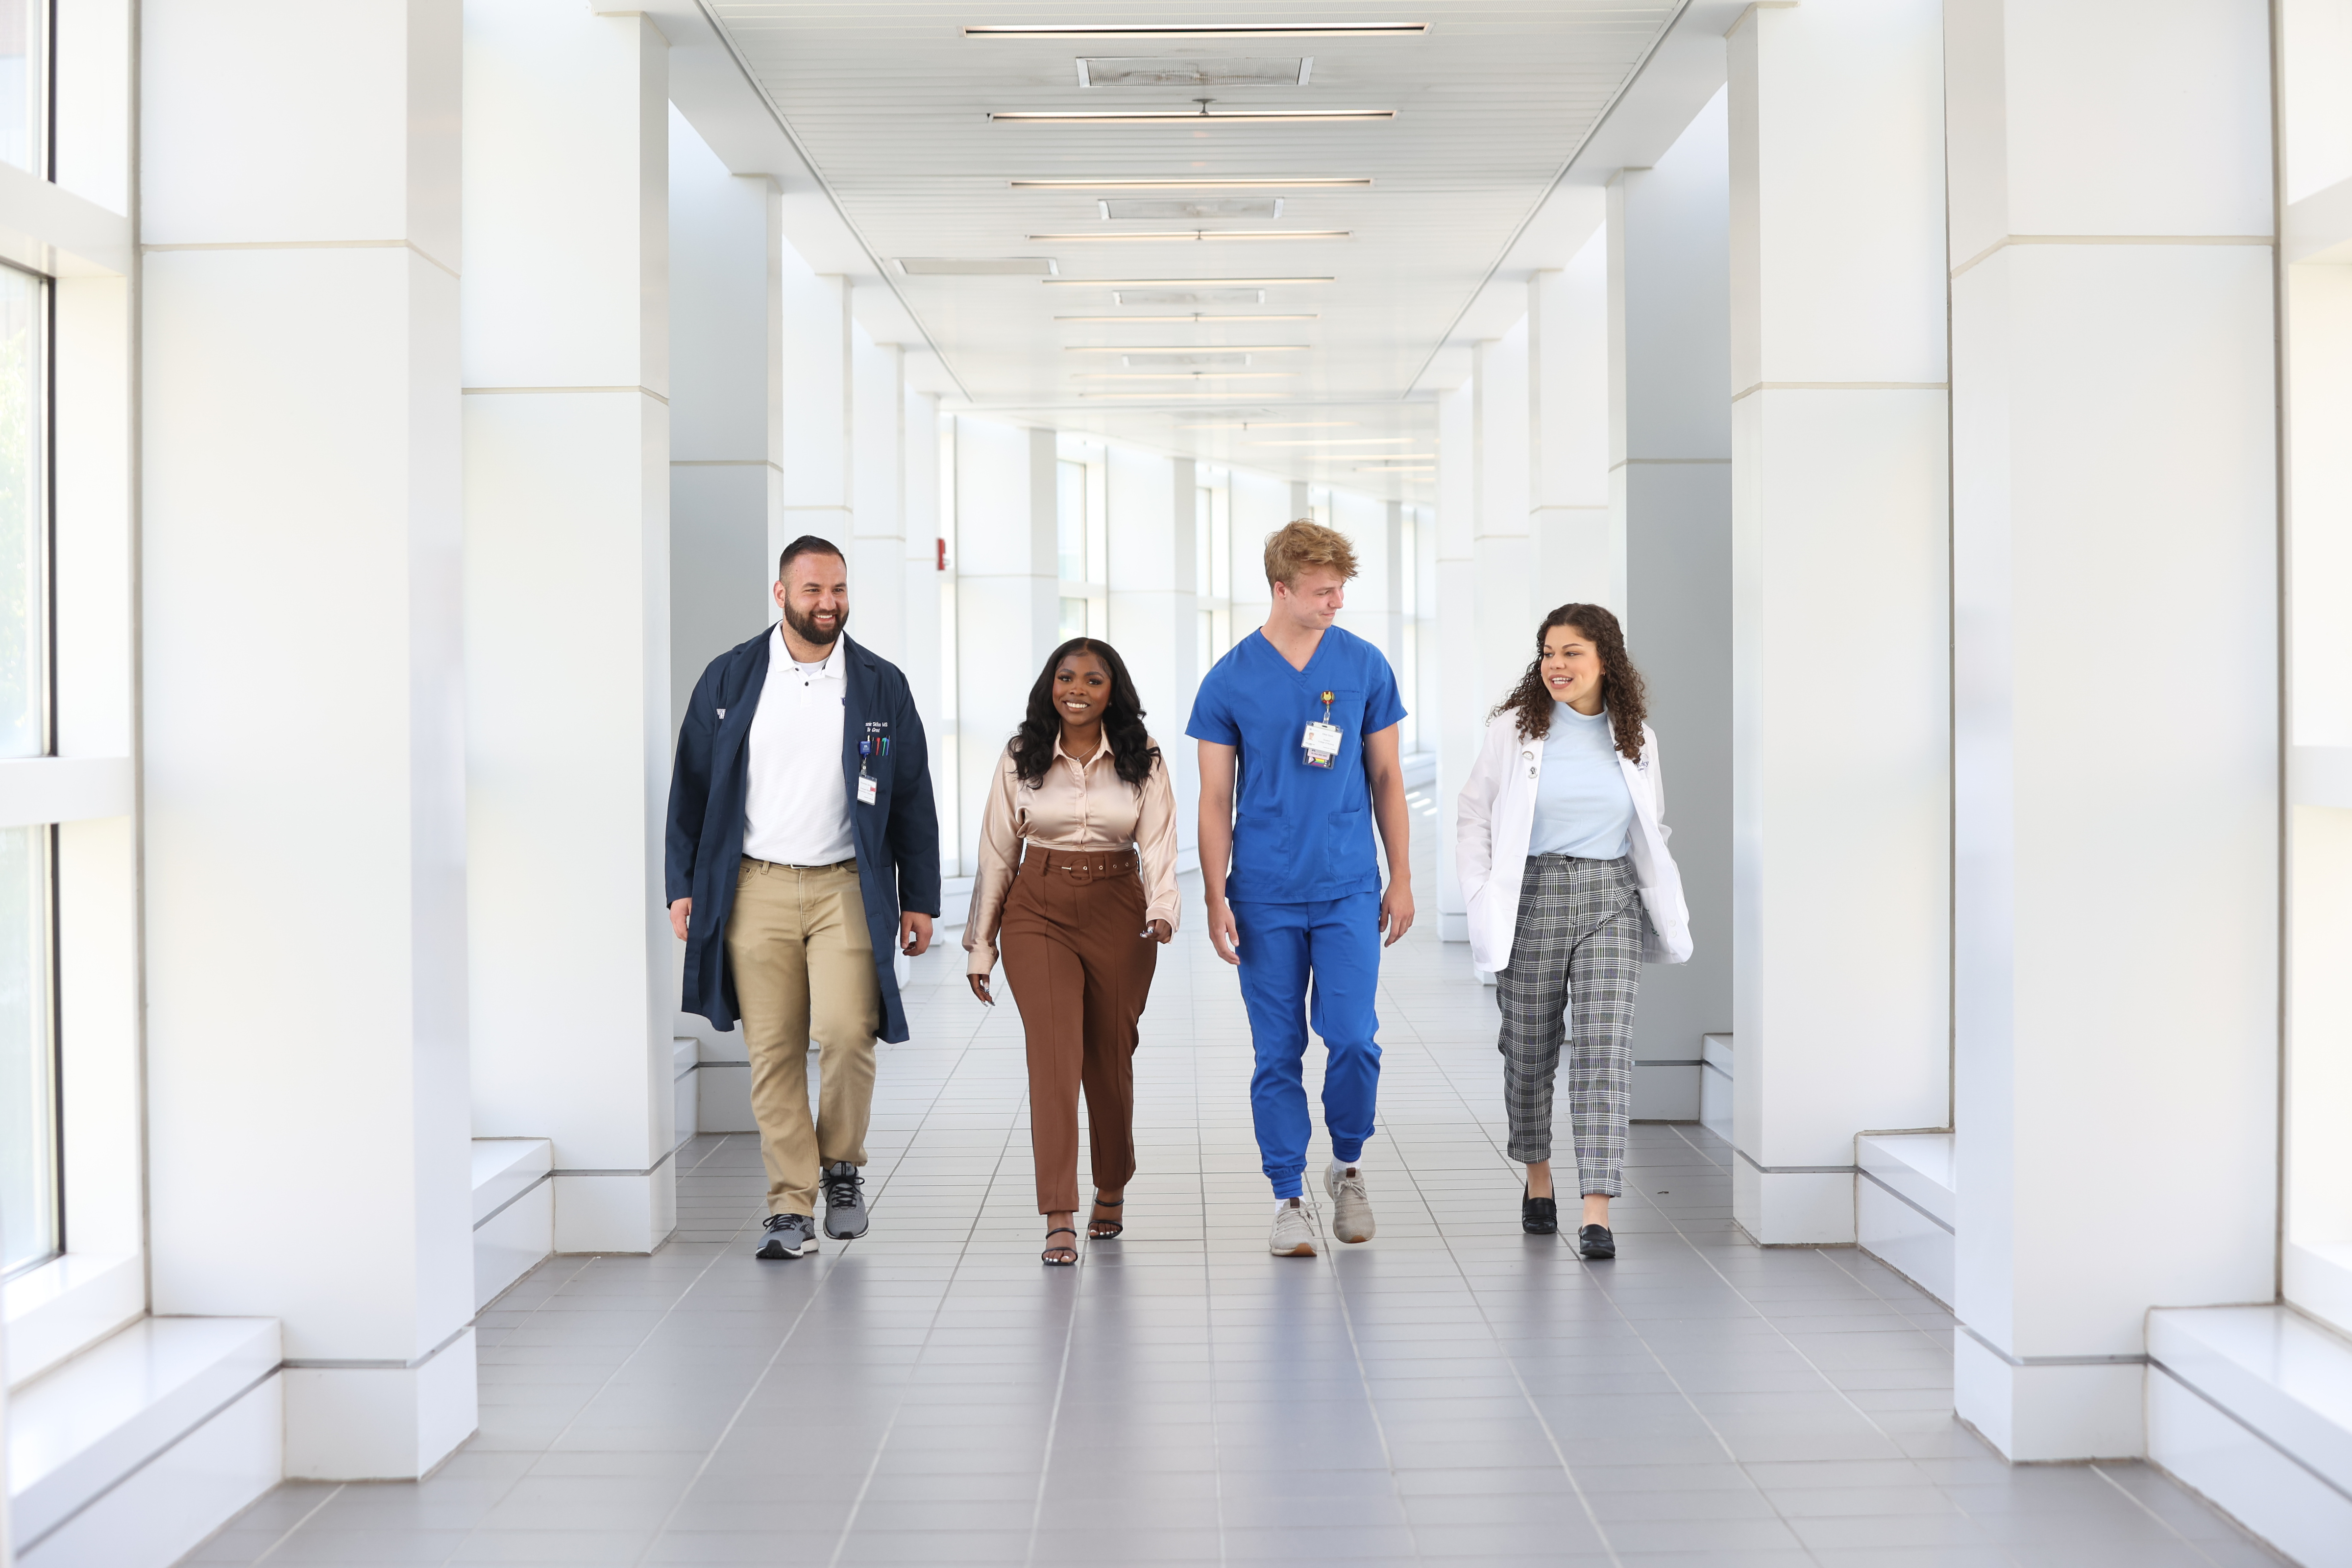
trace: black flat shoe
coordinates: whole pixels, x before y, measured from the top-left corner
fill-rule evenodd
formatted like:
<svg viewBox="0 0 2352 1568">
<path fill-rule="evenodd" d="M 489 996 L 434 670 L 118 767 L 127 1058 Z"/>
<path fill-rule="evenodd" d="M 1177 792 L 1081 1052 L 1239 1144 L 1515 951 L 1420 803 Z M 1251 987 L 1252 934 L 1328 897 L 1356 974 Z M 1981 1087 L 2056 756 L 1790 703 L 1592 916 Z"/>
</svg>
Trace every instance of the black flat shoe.
<svg viewBox="0 0 2352 1568">
<path fill-rule="evenodd" d="M 1522 1216 L 1523 1230 L 1529 1235 L 1553 1235 L 1558 1231 L 1556 1197 L 1538 1197 L 1528 1196 L 1523 1184 Z"/>
<path fill-rule="evenodd" d="M 1611 1259 L 1617 1255 L 1612 1232 L 1608 1227 L 1598 1225 L 1584 1225 L 1578 1235 L 1580 1255 L 1587 1259 Z"/>
</svg>

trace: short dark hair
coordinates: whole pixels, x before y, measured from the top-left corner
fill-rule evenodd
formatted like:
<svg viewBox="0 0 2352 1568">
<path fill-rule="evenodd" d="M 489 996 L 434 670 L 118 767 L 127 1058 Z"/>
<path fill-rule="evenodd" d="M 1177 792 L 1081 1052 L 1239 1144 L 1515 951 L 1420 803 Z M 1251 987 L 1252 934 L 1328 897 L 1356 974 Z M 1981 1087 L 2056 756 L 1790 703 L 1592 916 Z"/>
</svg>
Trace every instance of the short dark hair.
<svg viewBox="0 0 2352 1568">
<path fill-rule="evenodd" d="M 787 544 L 780 555 L 777 575 L 779 583 L 787 576 L 790 563 L 798 557 L 809 554 L 827 555 L 846 562 L 844 552 L 831 542 L 814 535 L 802 535 Z"/>
</svg>

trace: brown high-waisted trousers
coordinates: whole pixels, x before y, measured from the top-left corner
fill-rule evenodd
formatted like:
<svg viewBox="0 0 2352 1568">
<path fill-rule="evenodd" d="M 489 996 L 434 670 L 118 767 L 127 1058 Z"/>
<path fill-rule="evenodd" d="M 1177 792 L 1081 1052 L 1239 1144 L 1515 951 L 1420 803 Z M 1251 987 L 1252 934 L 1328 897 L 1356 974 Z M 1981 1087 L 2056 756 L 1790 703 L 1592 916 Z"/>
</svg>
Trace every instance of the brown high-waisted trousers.
<svg viewBox="0 0 2352 1568">
<path fill-rule="evenodd" d="M 1158 943 L 1138 934 L 1145 929 L 1146 899 L 1135 850 L 1094 853 L 1029 847 L 1008 892 L 997 942 L 1025 1031 L 1038 1213 L 1076 1211 L 1077 1102 L 1082 1084 L 1089 1114 L 1093 1182 L 1098 1189 L 1120 1191 L 1135 1173 L 1132 1070 L 1138 1025 L 1155 969 Z"/>
</svg>

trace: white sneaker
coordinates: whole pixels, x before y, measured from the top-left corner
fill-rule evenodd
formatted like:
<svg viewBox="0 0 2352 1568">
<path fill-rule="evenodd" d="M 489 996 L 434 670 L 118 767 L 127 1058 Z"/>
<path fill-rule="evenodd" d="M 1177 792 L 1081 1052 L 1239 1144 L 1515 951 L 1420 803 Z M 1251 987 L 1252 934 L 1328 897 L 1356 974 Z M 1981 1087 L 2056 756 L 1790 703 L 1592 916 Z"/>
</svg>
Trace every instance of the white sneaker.
<svg viewBox="0 0 2352 1568">
<path fill-rule="evenodd" d="M 1315 1211 L 1300 1199 L 1294 1198 L 1277 1207 L 1269 1243 L 1270 1254 L 1280 1257 L 1315 1257 L 1318 1251 Z"/>
<path fill-rule="evenodd" d="M 1335 1164 L 1327 1168 L 1324 1184 L 1334 1204 L 1333 1234 L 1343 1243 L 1361 1243 L 1373 1237 L 1376 1226 L 1360 1167 L 1354 1165 L 1341 1167 Z"/>
</svg>

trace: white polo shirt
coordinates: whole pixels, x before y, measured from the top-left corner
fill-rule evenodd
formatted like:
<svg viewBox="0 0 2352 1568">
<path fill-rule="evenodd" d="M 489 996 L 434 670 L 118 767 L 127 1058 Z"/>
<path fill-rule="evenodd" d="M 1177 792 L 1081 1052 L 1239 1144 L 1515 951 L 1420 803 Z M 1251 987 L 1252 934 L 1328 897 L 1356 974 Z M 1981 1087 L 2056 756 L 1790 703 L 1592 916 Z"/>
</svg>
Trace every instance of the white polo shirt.
<svg viewBox="0 0 2352 1568">
<path fill-rule="evenodd" d="M 797 866 L 829 866 L 854 858 L 851 809 L 841 761 L 846 684 L 844 653 L 846 638 L 838 637 L 820 666 L 796 665 L 779 626 L 771 633 L 770 663 L 747 742 L 748 772 L 743 855 L 762 860 Z"/>
</svg>

